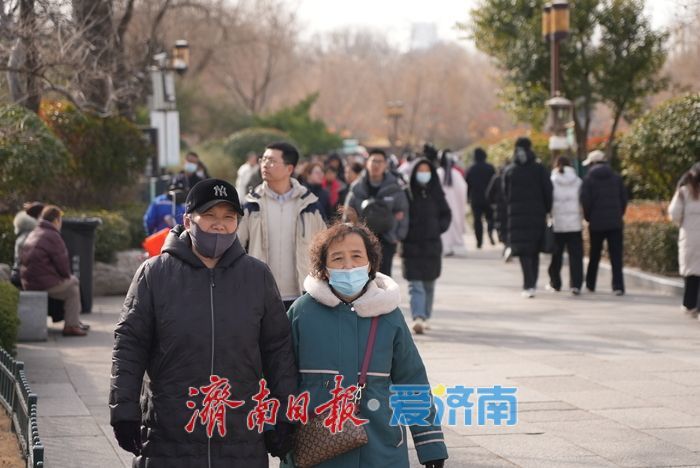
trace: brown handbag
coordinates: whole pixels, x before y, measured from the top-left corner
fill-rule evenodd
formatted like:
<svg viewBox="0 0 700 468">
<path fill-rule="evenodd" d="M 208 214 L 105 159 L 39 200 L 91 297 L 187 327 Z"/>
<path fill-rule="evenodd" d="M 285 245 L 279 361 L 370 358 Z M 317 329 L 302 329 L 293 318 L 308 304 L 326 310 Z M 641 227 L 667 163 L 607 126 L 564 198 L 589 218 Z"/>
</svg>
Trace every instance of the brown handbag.
<svg viewBox="0 0 700 468">
<path fill-rule="evenodd" d="M 294 448 L 294 462 L 297 467 L 302 468 L 312 467 L 367 444 L 369 440 L 364 425 L 358 426 L 347 420 L 340 432 L 333 433 L 322 424 L 327 416 L 323 415 L 312 415 L 307 424 L 300 426 L 295 435 Z M 373 317 L 358 384 L 359 390 L 359 396 L 356 402 L 358 412 L 361 393 L 366 384 L 367 374 L 376 337 L 376 333 L 379 317 Z"/>
</svg>

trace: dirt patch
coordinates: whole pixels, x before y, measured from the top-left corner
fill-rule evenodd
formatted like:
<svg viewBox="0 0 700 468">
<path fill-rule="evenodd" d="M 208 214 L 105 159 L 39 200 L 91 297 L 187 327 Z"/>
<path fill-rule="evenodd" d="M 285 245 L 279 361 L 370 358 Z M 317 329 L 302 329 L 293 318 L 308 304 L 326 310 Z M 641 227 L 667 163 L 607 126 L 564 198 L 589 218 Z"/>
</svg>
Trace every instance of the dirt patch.
<svg viewBox="0 0 700 468">
<path fill-rule="evenodd" d="M 15 434 L 11 429 L 10 419 L 3 409 L 0 409 L 0 468 L 23 468 L 27 465 L 20 454 L 19 444 Z"/>
</svg>

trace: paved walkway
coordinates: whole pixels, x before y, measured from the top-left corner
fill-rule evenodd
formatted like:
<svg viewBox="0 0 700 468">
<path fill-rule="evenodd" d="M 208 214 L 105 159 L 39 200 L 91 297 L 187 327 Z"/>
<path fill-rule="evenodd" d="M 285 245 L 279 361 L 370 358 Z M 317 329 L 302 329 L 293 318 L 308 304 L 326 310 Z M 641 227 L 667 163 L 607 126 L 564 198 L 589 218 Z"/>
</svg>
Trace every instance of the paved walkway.
<svg viewBox="0 0 700 468">
<path fill-rule="evenodd" d="M 601 274 L 599 292 L 578 297 L 540 291 L 535 299 L 522 299 L 519 294 L 520 276 L 518 263 L 503 264 L 495 247 L 476 252 L 472 247 L 467 258 L 447 258 L 438 287 L 433 331 L 416 339 L 433 384 L 476 386 L 518 386 L 519 424 L 514 427 L 463 427 L 445 428 L 450 457 L 447 466 L 512 467 L 700 466 L 700 323 L 687 319 L 679 312 L 678 299 L 643 290 L 628 290 L 628 295 L 618 298 L 609 293 L 609 275 Z M 87 338 L 62 338 L 59 327 L 52 326 L 48 343 L 19 345 L 19 357 L 26 363 L 32 388 L 39 394 L 40 434 L 46 446 L 47 467 L 129 467 L 129 457 L 115 445 L 108 422 L 107 400 L 113 330 L 122 298 L 97 298 L 94 313 L 86 318 L 94 328 Z M 402 281 L 404 310 L 408 311 L 406 284 Z M 419 466 L 412 449 L 412 466 Z M 539 285 L 545 284 L 544 265 Z"/>
</svg>

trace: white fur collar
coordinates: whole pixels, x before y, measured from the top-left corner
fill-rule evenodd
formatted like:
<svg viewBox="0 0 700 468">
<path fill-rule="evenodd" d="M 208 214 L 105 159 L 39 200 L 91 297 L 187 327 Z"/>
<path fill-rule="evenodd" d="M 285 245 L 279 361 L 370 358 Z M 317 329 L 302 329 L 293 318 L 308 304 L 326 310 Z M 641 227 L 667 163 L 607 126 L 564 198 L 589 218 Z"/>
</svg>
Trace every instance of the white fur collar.
<svg viewBox="0 0 700 468">
<path fill-rule="evenodd" d="M 377 272 L 375 279 L 370 282 L 365 293 L 353 302 L 352 304 L 358 316 L 363 317 L 372 317 L 387 314 L 391 312 L 397 308 L 400 302 L 400 290 L 398 285 L 394 280 L 387 276 Z M 335 307 L 341 303 L 340 299 L 333 294 L 327 281 L 321 280 L 308 275 L 304 282 L 304 289 L 317 301 L 329 307 Z"/>
</svg>

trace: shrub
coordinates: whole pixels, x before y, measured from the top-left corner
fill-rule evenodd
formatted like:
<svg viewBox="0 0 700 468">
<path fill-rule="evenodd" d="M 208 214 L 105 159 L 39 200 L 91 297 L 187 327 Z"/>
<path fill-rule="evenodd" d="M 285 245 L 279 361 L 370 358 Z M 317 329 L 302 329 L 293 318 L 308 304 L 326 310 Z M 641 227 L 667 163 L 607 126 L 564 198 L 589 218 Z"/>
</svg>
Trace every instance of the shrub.
<svg viewBox="0 0 700 468">
<path fill-rule="evenodd" d="M 635 123 L 629 133 L 624 137 L 620 148 L 621 162 L 624 174 L 635 196 L 658 199 L 671 199 L 677 182 L 681 175 L 700 159 L 700 94 L 692 94 L 670 100 L 649 112 Z"/>
<path fill-rule="evenodd" d="M 296 145 L 289 137 L 286 133 L 276 129 L 268 128 L 253 127 L 231 134 L 224 142 L 223 152 L 231 159 L 235 168 L 237 168 L 245 162 L 247 154 L 252 151 L 256 152 L 260 154 L 268 144 L 277 141 L 284 140 Z"/>
<path fill-rule="evenodd" d="M 648 272 L 669 275 L 678 275 L 678 228 L 670 223 L 666 222 L 633 222 L 625 225 L 624 245 L 625 263 L 628 266 L 636 267 Z"/>
<path fill-rule="evenodd" d="M 231 158 L 224 150 L 225 140 L 217 139 L 207 141 L 195 147 L 194 150 L 207 167 L 211 177 L 217 178 L 229 181 L 235 181 L 237 172 L 237 168 L 240 163 L 232 162 Z M 256 152 L 261 150 L 259 148 Z"/>
<path fill-rule="evenodd" d="M 18 328 L 20 323 L 18 315 L 18 311 L 19 291 L 10 282 L 0 282 L 0 346 L 12 354 L 14 354 Z"/>
<path fill-rule="evenodd" d="M 88 114 L 83 114 L 71 105 L 60 102 L 42 104 L 41 116 L 54 133 L 64 142 L 71 155 L 68 167 L 61 179 L 70 186 L 71 190 L 66 190 L 66 186 L 60 186 L 51 199 L 55 202 L 75 207 L 97 206 L 111 208 L 119 201 L 136 199 L 136 193 L 134 188 L 138 181 L 139 174 L 143 172 L 151 151 L 140 130 L 131 122 L 121 117 L 111 117 L 103 118 Z"/>
<path fill-rule="evenodd" d="M 129 248 L 141 248 L 141 244 L 145 237 L 145 233 L 143 223 L 143 217 L 149 204 L 143 203 L 133 203 L 131 204 L 122 206 L 118 208 L 117 212 L 125 219 L 128 224 L 129 238 Z"/>
<path fill-rule="evenodd" d="M 319 97 L 319 93 L 313 93 L 292 106 L 284 108 L 270 115 L 256 118 L 256 124 L 261 127 L 275 128 L 285 132 L 298 143 L 298 148 L 301 153 L 307 155 L 324 153 L 342 146 L 342 138 L 336 134 L 328 131 L 323 120 L 311 118 L 311 108 Z"/>
<path fill-rule="evenodd" d="M 66 166 L 68 159 L 68 154 L 65 147 L 36 114 L 22 107 L 14 105 L 0 105 L 0 197 L 9 207 L 17 207 L 25 199 L 41 199 L 49 185 L 56 184 L 56 174 L 61 172 Z"/>
<path fill-rule="evenodd" d="M 12 214 L 0 214 L 0 263 L 4 263 L 12 266 L 14 259 L 14 243 L 16 237 L 14 233 L 13 218 Z"/>
<path fill-rule="evenodd" d="M 115 261 L 116 257 L 116 252 L 128 249 L 131 244 L 131 240 L 129 223 L 120 213 L 106 210 L 82 211 L 68 210 L 65 216 L 70 218 L 93 217 L 99 217 L 103 222 L 96 228 L 95 243 L 95 260 L 100 262 L 111 263 Z"/>
</svg>

